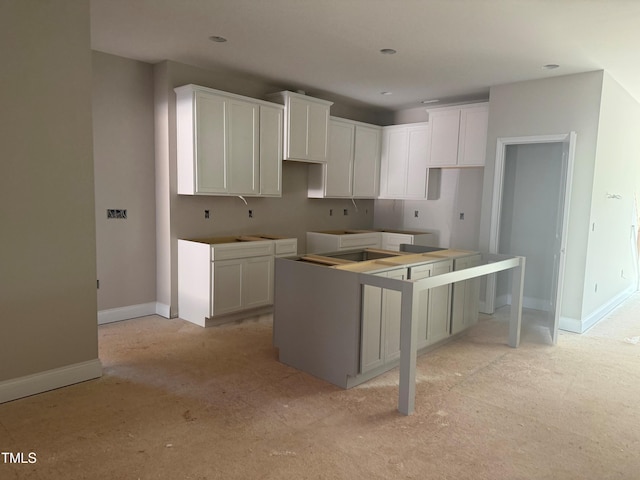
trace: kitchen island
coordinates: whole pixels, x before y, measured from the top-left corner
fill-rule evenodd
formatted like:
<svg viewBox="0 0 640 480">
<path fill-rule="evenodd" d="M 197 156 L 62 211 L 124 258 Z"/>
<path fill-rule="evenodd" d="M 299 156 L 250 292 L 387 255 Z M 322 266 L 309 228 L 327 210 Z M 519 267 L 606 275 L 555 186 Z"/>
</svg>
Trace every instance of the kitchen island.
<svg viewBox="0 0 640 480">
<path fill-rule="evenodd" d="M 513 279 L 513 301 L 509 345 L 518 346 L 519 338 L 524 258 L 481 254 L 457 250 L 444 250 L 423 254 L 392 252 L 387 256 L 361 261 L 346 261 L 337 257 L 332 264 L 331 255 L 313 255 L 275 259 L 274 344 L 279 350 L 280 361 L 344 388 L 351 388 L 400 364 L 400 412 L 407 414 L 412 413 L 415 388 L 415 356 L 447 341 L 464 329 L 452 334 L 451 324 L 452 285 L 470 286 L 463 291 L 475 292 L 468 299 L 469 317 L 477 318 L 477 290 L 471 286 L 480 276 L 508 269 L 516 269 Z M 469 267 L 454 271 L 451 267 L 454 259 L 475 258 Z"/>
</svg>

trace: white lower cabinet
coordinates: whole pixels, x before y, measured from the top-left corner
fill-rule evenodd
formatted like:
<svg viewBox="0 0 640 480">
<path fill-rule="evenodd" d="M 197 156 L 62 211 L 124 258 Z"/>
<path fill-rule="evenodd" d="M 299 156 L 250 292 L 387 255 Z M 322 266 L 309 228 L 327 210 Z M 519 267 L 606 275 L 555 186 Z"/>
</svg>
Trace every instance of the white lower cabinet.
<svg viewBox="0 0 640 480">
<path fill-rule="evenodd" d="M 361 344 L 360 373 L 365 373 L 399 359 L 400 355 L 400 320 L 401 298 L 400 292 L 366 285 L 363 292 Z M 402 268 L 391 271 L 383 272 L 377 275 L 404 280 L 407 279 L 407 268 Z"/>
<path fill-rule="evenodd" d="M 212 301 L 211 309 L 213 317 L 241 310 L 272 304 L 273 300 L 273 275 L 274 261 L 273 256 L 264 256 L 251 258 L 217 261 L 213 262 L 212 271 L 212 291 L 211 295 Z"/>
<path fill-rule="evenodd" d="M 385 230 L 381 232 L 381 248 L 387 250 L 400 251 L 400 245 L 403 244 L 428 246 L 432 236 L 430 233 L 420 232 L 406 232 Z"/>
<path fill-rule="evenodd" d="M 178 240 L 178 315 L 183 319 L 204 327 L 213 324 L 240 318 L 247 312 L 256 311 L 273 304 L 274 290 L 274 257 L 292 255 L 297 252 L 297 240 L 293 238 L 269 238 L 265 235 L 263 240 L 239 241 L 231 237 L 196 240 Z"/>
<path fill-rule="evenodd" d="M 451 334 L 450 323 L 451 325 L 451 285 L 443 285 L 420 293 L 418 315 L 419 320 L 418 329 L 419 333 L 418 340 L 418 349 L 437 342 L 446 338 Z M 410 280 L 418 280 L 433 276 L 451 272 L 453 267 L 453 260 L 446 260 L 418 266 L 410 268 Z"/>
<path fill-rule="evenodd" d="M 375 231 L 339 230 L 334 231 L 306 232 L 306 253 L 322 253 L 361 248 L 380 248 L 381 242 L 380 233 Z"/>
</svg>

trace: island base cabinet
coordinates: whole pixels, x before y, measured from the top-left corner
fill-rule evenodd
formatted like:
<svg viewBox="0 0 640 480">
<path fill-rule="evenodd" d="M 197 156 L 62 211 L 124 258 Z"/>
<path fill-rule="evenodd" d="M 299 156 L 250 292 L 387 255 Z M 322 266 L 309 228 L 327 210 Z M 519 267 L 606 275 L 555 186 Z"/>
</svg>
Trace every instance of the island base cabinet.
<svg viewBox="0 0 640 480">
<path fill-rule="evenodd" d="M 435 343 L 448 337 L 451 333 L 451 306 L 450 302 L 451 298 L 451 285 L 445 285 L 424 291 L 420 294 L 418 316 L 419 321 L 418 328 L 419 334 L 417 347 L 419 349 Z M 410 280 L 419 280 L 432 276 L 452 272 L 453 264 L 452 260 L 448 260 L 426 265 L 415 267 L 410 269 Z"/>
<path fill-rule="evenodd" d="M 453 287 L 451 334 L 456 334 L 473 325 L 478 321 L 480 287 L 480 278 L 474 278 L 460 282 L 456 282 Z M 474 255 L 454 260 L 454 270 L 460 270 L 481 265 L 481 255 Z"/>
<path fill-rule="evenodd" d="M 400 292 L 392 290 L 369 286 L 364 286 L 363 291 L 362 323 L 361 360 L 360 372 L 365 373 L 386 364 L 397 360 L 400 356 L 400 330 L 401 296 Z M 407 279 L 407 268 L 394 270 L 380 273 L 379 275 L 403 280 Z"/>
</svg>

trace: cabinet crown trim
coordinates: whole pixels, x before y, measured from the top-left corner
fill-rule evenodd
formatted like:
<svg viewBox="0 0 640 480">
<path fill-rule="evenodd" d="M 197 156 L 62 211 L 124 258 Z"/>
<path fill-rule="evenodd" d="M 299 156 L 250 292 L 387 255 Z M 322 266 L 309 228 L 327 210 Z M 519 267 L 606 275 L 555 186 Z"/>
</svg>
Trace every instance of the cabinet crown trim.
<svg viewBox="0 0 640 480">
<path fill-rule="evenodd" d="M 490 103 L 487 101 L 483 101 L 479 102 L 460 104 L 456 104 L 446 105 L 434 107 L 430 107 L 425 109 L 428 113 L 431 112 L 451 110 L 459 110 L 475 108 L 488 107 Z"/>
<path fill-rule="evenodd" d="M 247 101 L 259 105 L 272 107 L 281 109 L 285 108 L 281 104 L 269 101 L 258 99 L 229 92 L 192 84 L 188 84 L 173 88 L 176 94 L 192 93 L 195 92 L 201 92 L 238 100 Z"/>
<path fill-rule="evenodd" d="M 280 91 L 282 92 L 277 92 L 267 95 L 267 98 L 281 98 L 279 99 L 294 98 L 303 99 L 307 101 L 326 105 L 330 106 L 334 104 L 334 102 L 326 100 L 320 99 L 303 94 L 298 93 L 290 91 Z"/>
</svg>

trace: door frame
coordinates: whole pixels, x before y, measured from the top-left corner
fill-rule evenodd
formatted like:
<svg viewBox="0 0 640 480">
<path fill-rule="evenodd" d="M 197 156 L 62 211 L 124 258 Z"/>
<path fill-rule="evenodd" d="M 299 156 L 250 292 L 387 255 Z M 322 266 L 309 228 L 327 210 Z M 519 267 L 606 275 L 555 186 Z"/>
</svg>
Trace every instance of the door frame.
<svg viewBox="0 0 640 480">
<path fill-rule="evenodd" d="M 506 147 L 512 145 L 551 143 L 563 143 L 562 167 L 561 169 L 564 182 L 564 193 L 561 185 L 561 213 L 562 219 L 561 230 L 560 253 L 558 263 L 554 319 L 551 331 L 552 343 L 556 343 L 562 299 L 565 267 L 566 261 L 566 247 L 568 232 L 569 209 L 575 157 L 576 133 L 574 131 L 564 134 L 526 136 L 520 137 L 498 137 L 497 142 L 493 189 L 489 246 L 489 252 L 497 255 L 499 247 L 500 222 L 502 203 L 504 174 L 506 157 Z M 496 274 L 488 276 L 486 285 L 485 302 L 485 312 L 491 314 L 495 311 L 496 288 Z"/>
</svg>

